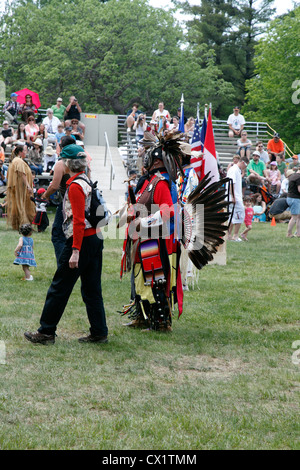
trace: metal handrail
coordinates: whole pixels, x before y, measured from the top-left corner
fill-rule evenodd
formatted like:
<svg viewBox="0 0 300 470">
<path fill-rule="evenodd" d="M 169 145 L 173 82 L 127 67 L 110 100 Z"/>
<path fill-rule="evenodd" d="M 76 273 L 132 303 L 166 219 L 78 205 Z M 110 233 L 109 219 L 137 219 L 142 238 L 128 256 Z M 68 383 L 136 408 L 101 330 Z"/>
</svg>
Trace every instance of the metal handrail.
<svg viewBox="0 0 300 470">
<path fill-rule="evenodd" d="M 109 154 L 110 162 L 110 191 L 112 188 L 112 180 L 116 179 L 115 178 L 115 171 L 112 159 L 110 147 L 107 134 L 108 133 L 104 132 L 105 142 L 106 142 L 105 149 L 104 166 L 106 166 L 107 154 L 107 153 Z"/>
</svg>

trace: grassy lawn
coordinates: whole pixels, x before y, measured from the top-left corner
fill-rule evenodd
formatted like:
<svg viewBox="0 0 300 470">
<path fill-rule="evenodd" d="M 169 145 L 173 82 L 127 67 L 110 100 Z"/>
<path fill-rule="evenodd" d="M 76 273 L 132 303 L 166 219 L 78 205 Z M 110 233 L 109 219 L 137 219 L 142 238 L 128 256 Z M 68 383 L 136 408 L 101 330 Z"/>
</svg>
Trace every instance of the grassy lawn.
<svg viewBox="0 0 300 470">
<path fill-rule="evenodd" d="M 292 363 L 293 342 L 300 340 L 299 321 L 300 291 L 300 239 L 286 239 L 286 224 L 255 224 L 247 243 L 227 243 L 227 266 L 208 266 L 200 272 L 198 287 L 185 293 L 184 312 L 180 319 L 174 318 L 172 333 L 144 332 L 127 329 L 122 325 L 127 319 L 116 312 L 130 299 L 129 275 L 120 283 L 119 275 L 122 240 L 105 240 L 103 290 L 109 330 L 109 343 L 105 345 L 78 344 L 77 338 L 89 330 L 78 281 L 57 331 L 58 337 L 54 346 L 33 345 L 24 339 L 23 331 L 37 329 L 43 303 L 55 269 L 55 260 L 49 227 L 45 233 L 33 235 L 38 266 L 33 272 L 34 282 L 22 282 L 22 269 L 12 264 L 19 234 L 6 228 L 6 222 L 0 219 L 1 260 L 1 283 L 0 338 L 6 345 L 6 364 L 0 364 L 0 449 L 93 449 L 116 450 L 158 449 L 163 450 L 232 449 L 299 449 L 299 365 Z"/>
</svg>

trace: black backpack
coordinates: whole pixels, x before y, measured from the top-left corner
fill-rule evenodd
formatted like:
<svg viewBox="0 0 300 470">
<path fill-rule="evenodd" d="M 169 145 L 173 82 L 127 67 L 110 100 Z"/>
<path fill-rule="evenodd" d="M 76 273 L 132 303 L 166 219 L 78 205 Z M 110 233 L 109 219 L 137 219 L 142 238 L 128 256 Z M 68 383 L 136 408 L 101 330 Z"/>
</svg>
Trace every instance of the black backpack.
<svg viewBox="0 0 300 470">
<path fill-rule="evenodd" d="M 80 179 L 84 181 L 89 184 L 92 189 L 91 194 L 91 201 L 89 209 L 85 211 L 85 216 L 94 229 L 95 228 L 106 226 L 109 222 L 111 217 L 111 212 L 107 208 L 106 203 L 102 195 L 102 193 L 97 187 L 97 182 L 93 182 L 85 178 L 79 176 L 73 180 L 73 182 Z"/>
</svg>

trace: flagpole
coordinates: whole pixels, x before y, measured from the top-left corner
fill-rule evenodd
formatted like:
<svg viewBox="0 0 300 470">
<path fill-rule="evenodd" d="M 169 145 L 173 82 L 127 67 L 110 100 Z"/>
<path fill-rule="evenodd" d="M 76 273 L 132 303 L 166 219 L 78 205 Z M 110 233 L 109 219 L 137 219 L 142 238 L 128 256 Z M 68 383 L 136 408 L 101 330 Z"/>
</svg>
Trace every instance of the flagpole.
<svg viewBox="0 0 300 470">
<path fill-rule="evenodd" d="M 184 110 L 183 106 L 184 102 L 184 96 L 182 92 L 180 103 L 181 101 L 181 113 L 179 125 L 179 130 L 180 132 L 184 132 Z"/>
<path fill-rule="evenodd" d="M 182 94 L 180 102 L 181 102 L 181 114 L 183 111 L 183 107 L 184 99 L 184 95 Z"/>
<path fill-rule="evenodd" d="M 206 104 L 205 103 L 205 108 L 204 113 L 206 121 L 207 119 L 207 109 L 208 105 Z"/>
<path fill-rule="evenodd" d="M 200 104 L 198 101 L 197 106 L 197 116 L 196 116 L 198 120 L 198 122 L 200 122 L 199 111 Z"/>
</svg>

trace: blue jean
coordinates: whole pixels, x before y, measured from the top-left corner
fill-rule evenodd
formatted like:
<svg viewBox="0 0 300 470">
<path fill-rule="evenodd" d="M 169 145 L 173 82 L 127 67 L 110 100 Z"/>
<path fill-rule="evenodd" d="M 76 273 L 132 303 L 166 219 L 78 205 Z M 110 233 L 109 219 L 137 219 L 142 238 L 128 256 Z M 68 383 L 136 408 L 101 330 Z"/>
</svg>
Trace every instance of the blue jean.
<svg viewBox="0 0 300 470">
<path fill-rule="evenodd" d="M 291 212 L 291 215 L 299 215 L 300 213 L 300 198 L 295 198 L 287 197 L 287 202 Z"/>
<path fill-rule="evenodd" d="M 43 171 L 43 165 L 36 164 L 32 164 L 28 166 L 30 167 L 30 169 L 35 172 L 35 174 L 41 175 Z"/>
<path fill-rule="evenodd" d="M 44 334 L 54 334 L 58 324 L 63 314 L 73 289 L 79 277 L 81 280 L 81 295 L 86 307 L 87 314 L 90 325 L 90 334 L 94 336 L 107 336 L 108 331 L 102 294 L 101 281 L 103 240 L 99 239 L 97 235 L 84 237 L 79 258 L 79 267 L 71 269 L 69 266 L 69 260 L 72 254 L 72 243 L 73 239 L 68 239 L 59 260 L 59 264 L 47 294 L 40 321 L 41 326 L 38 331 Z"/>
</svg>

